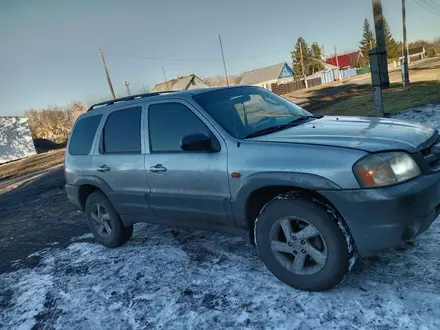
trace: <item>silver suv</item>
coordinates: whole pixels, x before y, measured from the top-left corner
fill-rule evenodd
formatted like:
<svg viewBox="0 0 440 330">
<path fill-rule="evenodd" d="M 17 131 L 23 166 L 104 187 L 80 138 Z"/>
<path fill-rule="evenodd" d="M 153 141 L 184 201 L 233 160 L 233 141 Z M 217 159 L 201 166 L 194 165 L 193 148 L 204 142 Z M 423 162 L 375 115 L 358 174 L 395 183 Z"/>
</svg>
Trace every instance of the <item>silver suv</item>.
<svg viewBox="0 0 440 330">
<path fill-rule="evenodd" d="M 382 118 L 334 117 L 315 116 L 287 100 L 259 87 L 240 86 L 162 93 L 150 93 L 113 100 L 94 105 L 75 122 L 68 145 L 65 159 L 66 191 L 71 202 L 85 212 L 90 229 L 97 241 L 108 247 L 117 247 L 128 241 L 132 235 L 134 222 L 145 222 L 219 231 L 243 236 L 254 242 L 262 259 L 270 271 L 283 282 L 298 289 L 318 291 L 330 289 L 342 282 L 359 256 L 365 257 L 412 239 L 427 229 L 438 215 L 440 208 L 440 138 L 436 129 L 414 123 Z"/>
</svg>

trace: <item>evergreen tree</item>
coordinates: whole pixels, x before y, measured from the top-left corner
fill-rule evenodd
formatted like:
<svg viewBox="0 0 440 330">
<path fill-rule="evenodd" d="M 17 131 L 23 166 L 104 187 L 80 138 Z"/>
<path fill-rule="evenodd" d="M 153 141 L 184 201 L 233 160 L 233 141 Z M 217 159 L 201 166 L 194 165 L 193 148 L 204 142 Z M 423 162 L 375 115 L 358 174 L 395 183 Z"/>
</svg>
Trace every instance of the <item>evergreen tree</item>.
<svg viewBox="0 0 440 330">
<path fill-rule="evenodd" d="M 323 55 L 322 49 L 317 42 L 313 42 L 311 46 L 311 62 L 309 68 L 309 72 L 310 70 L 312 74 L 325 68 L 322 62 L 322 53 Z"/>
<path fill-rule="evenodd" d="M 360 49 L 365 59 L 369 59 L 369 51 L 376 46 L 375 38 L 371 27 L 367 19 L 364 20 L 362 38 L 359 44 Z"/>
<path fill-rule="evenodd" d="M 384 17 L 383 21 L 386 44 L 387 55 L 388 59 L 390 59 L 394 60 L 398 58 L 398 53 L 399 47 L 396 41 L 392 36 L 389 25 L 386 19 Z"/>
<path fill-rule="evenodd" d="M 296 43 L 294 48 L 291 53 L 292 61 L 292 66 L 294 71 L 297 76 L 302 76 L 303 72 L 301 64 L 301 59 L 300 44 L 302 48 L 303 59 L 306 76 L 307 74 L 308 76 L 309 72 L 310 63 L 312 59 L 312 52 L 309 47 L 305 40 L 301 37 L 299 37 Z"/>
</svg>

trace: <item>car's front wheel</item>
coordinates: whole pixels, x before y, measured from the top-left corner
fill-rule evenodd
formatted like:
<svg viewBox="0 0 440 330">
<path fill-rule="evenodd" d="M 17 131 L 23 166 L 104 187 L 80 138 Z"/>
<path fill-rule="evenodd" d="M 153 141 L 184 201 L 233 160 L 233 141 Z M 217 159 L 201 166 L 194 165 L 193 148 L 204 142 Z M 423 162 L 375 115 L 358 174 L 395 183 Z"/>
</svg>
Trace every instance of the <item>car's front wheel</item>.
<svg viewBox="0 0 440 330">
<path fill-rule="evenodd" d="M 330 289 L 342 282 L 347 275 L 355 259 L 355 252 L 347 232 L 341 225 L 331 212 L 327 211 L 322 205 L 302 198 L 292 193 L 278 196 L 267 204 L 260 213 L 255 223 L 255 242 L 260 255 L 268 269 L 279 279 L 285 283 L 297 289 L 311 291 L 322 291 Z"/>
<path fill-rule="evenodd" d="M 108 199 L 103 193 L 96 191 L 89 196 L 86 202 L 85 212 L 89 227 L 89 228 L 97 241 L 107 247 L 113 248 L 121 246 L 131 238 L 133 231 L 133 226 L 125 227 L 124 226 L 119 216 Z"/>
</svg>

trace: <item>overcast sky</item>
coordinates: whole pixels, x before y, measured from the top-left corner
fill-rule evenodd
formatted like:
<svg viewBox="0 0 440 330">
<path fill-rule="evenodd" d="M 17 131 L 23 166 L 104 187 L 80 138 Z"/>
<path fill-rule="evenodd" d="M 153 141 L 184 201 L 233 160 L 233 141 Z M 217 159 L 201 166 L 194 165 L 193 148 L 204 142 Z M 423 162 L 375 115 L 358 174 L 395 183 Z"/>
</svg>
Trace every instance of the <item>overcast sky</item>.
<svg viewBox="0 0 440 330">
<path fill-rule="evenodd" d="M 163 80 L 162 65 L 168 78 L 193 73 L 203 76 L 223 74 L 218 38 L 221 33 L 228 70 L 232 74 L 285 61 L 291 64 L 289 53 L 298 37 L 303 36 L 309 44 L 315 41 L 323 45 L 326 53 L 332 52 L 335 45 L 340 52 L 356 49 L 361 36 L 363 19 L 368 18 L 372 24 L 372 9 L 371 0 L 251 0 L 168 0 L 71 0 L 0 0 L 0 92 L 1 98 L 0 115 L 22 114 L 27 108 L 39 108 L 51 105 L 65 105 L 74 100 L 93 102 L 110 96 L 98 54 L 98 48 L 103 49 L 117 95 L 126 95 L 123 80 L 129 80 L 132 91 L 137 92 L 144 86 L 150 87 Z M 408 40 L 431 39 L 440 35 L 440 0 L 407 0 Z M 383 0 L 384 13 L 390 24 L 392 32 L 398 41 L 402 38 L 400 0 Z M 414 1 L 438 3 L 438 10 L 427 10 Z"/>
</svg>

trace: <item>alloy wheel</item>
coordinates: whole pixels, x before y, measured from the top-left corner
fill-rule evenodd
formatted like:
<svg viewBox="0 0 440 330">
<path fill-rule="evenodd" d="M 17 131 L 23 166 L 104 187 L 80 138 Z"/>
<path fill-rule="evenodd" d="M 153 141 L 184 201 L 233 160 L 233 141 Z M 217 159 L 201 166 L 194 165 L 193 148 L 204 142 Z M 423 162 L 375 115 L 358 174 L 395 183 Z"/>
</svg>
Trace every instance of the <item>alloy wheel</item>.
<svg viewBox="0 0 440 330">
<path fill-rule="evenodd" d="M 283 218 L 274 223 L 270 231 L 271 249 L 277 260 L 287 269 L 297 275 L 312 275 L 317 273 L 324 268 L 328 256 L 326 243 L 324 237 L 317 227 L 305 220 L 294 217 Z"/>
<path fill-rule="evenodd" d="M 103 205 L 98 203 L 94 203 L 91 209 L 91 216 L 93 220 L 93 225 L 99 235 L 105 238 L 110 237 L 112 233 L 112 229 L 110 216 L 109 214 Z"/>
</svg>

